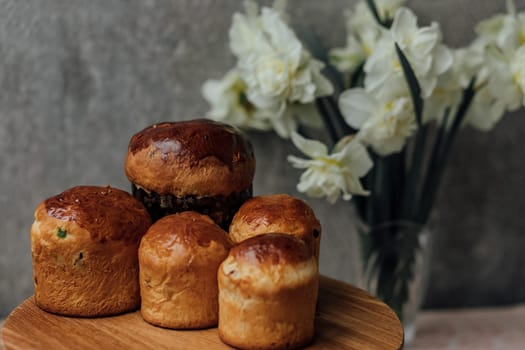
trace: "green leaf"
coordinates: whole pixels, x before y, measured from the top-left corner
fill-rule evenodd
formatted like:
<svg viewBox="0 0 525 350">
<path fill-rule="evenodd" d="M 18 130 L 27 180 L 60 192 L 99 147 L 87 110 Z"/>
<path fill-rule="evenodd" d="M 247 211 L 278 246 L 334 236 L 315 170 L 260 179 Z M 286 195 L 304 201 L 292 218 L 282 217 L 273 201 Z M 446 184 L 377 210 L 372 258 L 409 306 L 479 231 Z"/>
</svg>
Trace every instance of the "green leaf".
<svg viewBox="0 0 525 350">
<path fill-rule="evenodd" d="M 456 113 L 451 130 L 452 133 L 456 133 L 463 121 L 466 115 L 474 97 L 476 92 L 475 87 L 476 78 L 472 78 L 467 88 L 464 89 L 461 103 Z"/>
<path fill-rule="evenodd" d="M 441 171 L 440 168 L 440 157 L 442 153 L 443 145 L 446 139 L 448 128 L 447 127 L 450 115 L 450 106 L 444 111 L 443 120 L 437 131 L 432 148 L 432 150 L 425 174 L 423 187 L 418 200 L 418 209 L 419 213 L 417 215 L 419 222 L 425 222 L 428 218 L 426 214 L 428 208 L 432 206 L 434 195 L 437 190 L 438 179 Z"/>
<path fill-rule="evenodd" d="M 428 125 L 423 125 L 418 128 L 411 154 L 410 165 L 408 170 L 405 189 L 402 205 L 402 215 L 405 220 L 414 220 L 414 214 L 418 207 L 417 200 L 419 197 L 418 192 L 420 194 L 423 171 L 426 141 L 427 139 Z"/>
<path fill-rule="evenodd" d="M 381 19 L 378 12 L 377 7 L 374 0 L 367 0 L 366 2 L 370 11 L 371 11 L 373 17 L 374 17 L 378 24 L 384 26 L 384 24 Z"/>
<path fill-rule="evenodd" d="M 417 123 L 419 128 L 421 127 L 422 121 L 423 103 L 423 99 L 421 97 L 421 88 L 418 81 L 416 76 L 408 60 L 402 51 L 397 43 L 395 43 L 396 52 L 406 80 L 410 91 Z"/>
<path fill-rule="evenodd" d="M 342 136 L 340 133 L 340 130 L 337 130 L 334 120 L 335 116 L 331 113 L 327 105 L 326 97 L 318 97 L 315 102 L 320 115 L 327 130 L 331 142 L 331 146 L 335 145 L 336 143 Z"/>
<path fill-rule="evenodd" d="M 350 86 L 351 88 L 356 87 L 363 87 L 364 85 L 364 80 L 365 76 L 364 71 L 364 67 L 365 61 L 358 66 L 356 70 L 352 75 L 350 81 Z"/>
<path fill-rule="evenodd" d="M 428 219 L 434 202 L 436 198 L 439 187 L 450 151 L 458 131 L 466 115 L 476 93 L 475 86 L 475 76 L 471 81 L 468 87 L 464 89 L 461 102 L 456 113 L 453 118 L 450 130 L 446 130 L 446 120 L 442 127 L 444 129 L 442 139 L 439 139 L 440 144 L 436 154 L 431 161 L 431 167 L 427 173 L 427 183 L 424 188 L 424 193 L 425 197 L 422 203 L 419 216 L 424 222 Z"/>
</svg>

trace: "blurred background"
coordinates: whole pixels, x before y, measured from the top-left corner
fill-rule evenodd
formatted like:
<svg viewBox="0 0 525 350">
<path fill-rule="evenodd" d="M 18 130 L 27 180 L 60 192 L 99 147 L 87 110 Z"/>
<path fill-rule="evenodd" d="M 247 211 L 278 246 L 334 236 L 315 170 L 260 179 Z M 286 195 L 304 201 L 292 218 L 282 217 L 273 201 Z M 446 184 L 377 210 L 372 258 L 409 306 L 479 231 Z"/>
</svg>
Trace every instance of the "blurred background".
<svg viewBox="0 0 525 350">
<path fill-rule="evenodd" d="M 155 122 L 203 117 L 209 108 L 201 96 L 200 87 L 205 80 L 220 77 L 235 62 L 229 50 L 227 36 L 232 14 L 242 8 L 242 1 L 185 0 L 127 1 L 0 0 L 0 319 L 33 292 L 29 236 L 34 210 L 40 201 L 77 184 L 110 185 L 128 190 L 129 184 L 122 169 L 129 139 L 134 133 Z M 525 170 L 523 152 L 525 145 L 525 114 L 508 114 L 489 134 L 465 128 L 458 138 L 431 221 L 435 237 L 429 289 L 425 304 L 426 308 L 450 308 L 525 302 Z M 473 26 L 480 20 L 505 10 L 505 2 L 490 0 L 414 0 L 407 2 L 424 24 L 436 19 L 441 24 L 446 43 L 454 47 L 465 45 L 474 37 Z M 324 201 L 305 198 L 315 209 L 322 223 L 324 232 L 321 255 L 321 273 L 348 281 L 352 279 L 351 239 L 347 227 L 354 220 L 345 201 L 332 207 Z M 254 186 L 255 194 L 284 192 L 299 196 L 295 188 L 299 173 L 286 162 L 286 155 L 296 152 L 292 144 L 271 133 L 250 132 L 257 158 L 257 173 Z M 354 4 L 349 0 L 290 0 L 288 6 L 294 28 L 308 26 L 318 34 L 328 47 L 343 46 L 345 38 L 342 10 Z M 525 0 L 515 0 L 518 10 L 525 10 Z"/>
</svg>

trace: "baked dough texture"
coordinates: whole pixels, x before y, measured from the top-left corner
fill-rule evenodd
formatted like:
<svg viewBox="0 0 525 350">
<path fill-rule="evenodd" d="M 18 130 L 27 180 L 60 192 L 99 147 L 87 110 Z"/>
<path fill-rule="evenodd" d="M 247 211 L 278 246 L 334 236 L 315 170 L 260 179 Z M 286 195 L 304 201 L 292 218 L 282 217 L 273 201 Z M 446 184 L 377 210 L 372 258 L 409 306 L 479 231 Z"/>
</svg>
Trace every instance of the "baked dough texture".
<svg viewBox="0 0 525 350">
<path fill-rule="evenodd" d="M 239 209 L 233 218 L 229 231 L 230 237 L 233 242 L 238 243 L 246 239 L 260 234 L 276 232 L 290 234 L 304 241 L 311 249 L 314 256 L 319 259 L 320 244 L 322 232 L 321 225 L 314 212 L 310 206 L 301 199 L 285 194 L 272 194 L 254 197 L 245 202 Z"/>
<path fill-rule="evenodd" d="M 147 322 L 167 328 L 188 329 L 212 327 L 217 324 L 218 316 L 218 300 L 217 271 L 220 264 L 226 257 L 229 251 L 230 245 L 227 234 L 207 216 L 193 212 L 185 212 L 166 216 L 153 224 L 143 238 L 139 250 L 140 274 L 140 281 L 142 301 L 141 312 L 143 317 Z"/>
<path fill-rule="evenodd" d="M 218 272 L 219 294 L 219 335 L 222 341 L 237 348 L 246 349 L 294 349 L 306 345 L 311 342 L 314 336 L 314 325 L 319 279 L 317 262 L 310 249 L 302 240 L 287 234 L 264 234 L 247 239 L 231 249 L 227 258 L 221 265 Z"/>
<path fill-rule="evenodd" d="M 140 298 L 138 278 L 138 248 L 141 238 L 151 224 L 151 220 L 144 206 L 129 194 L 117 188 L 93 186 L 77 186 L 44 201 L 37 206 L 35 213 L 35 220 L 30 231 L 36 305 L 47 311 L 63 315 L 90 317 L 112 315 L 136 309 L 140 307 Z"/>
</svg>

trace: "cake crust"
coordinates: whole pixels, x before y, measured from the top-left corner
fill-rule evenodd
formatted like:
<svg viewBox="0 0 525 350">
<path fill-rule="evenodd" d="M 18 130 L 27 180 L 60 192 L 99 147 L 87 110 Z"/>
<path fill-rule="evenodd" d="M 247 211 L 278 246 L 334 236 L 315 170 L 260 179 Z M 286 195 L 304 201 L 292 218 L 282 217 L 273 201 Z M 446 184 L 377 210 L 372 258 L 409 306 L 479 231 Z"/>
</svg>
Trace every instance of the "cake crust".
<svg viewBox="0 0 525 350">
<path fill-rule="evenodd" d="M 235 246 L 220 267 L 218 273 L 219 295 L 219 336 L 223 342 L 240 349 L 293 349 L 306 345 L 312 341 L 314 336 L 314 323 L 319 281 L 318 269 L 316 260 L 305 243 L 296 237 L 286 234 L 264 234 L 246 240 Z"/>
<path fill-rule="evenodd" d="M 227 256 L 230 246 L 227 234 L 207 216 L 193 212 L 185 212 L 167 216 L 159 220 L 151 227 L 143 238 L 139 249 L 140 281 L 142 302 L 141 311 L 143 317 L 146 321 L 155 325 L 168 328 L 185 329 L 206 328 L 216 325 L 218 320 L 218 302 L 217 271 L 219 265 Z"/>
<path fill-rule="evenodd" d="M 226 124 L 204 119 L 197 119 L 192 121 L 166 122 L 152 125 L 137 133 L 131 138 L 125 163 L 126 175 L 131 182 L 147 191 L 153 191 L 159 194 L 171 194 L 182 197 L 187 195 L 206 196 L 220 195 L 227 196 L 234 192 L 239 192 L 251 187 L 255 170 L 255 159 L 252 146 L 245 136 L 238 129 Z"/>
<path fill-rule="evenodd" d="M 251 237 L 267 233 L 278 232 L 292 235 L 302 240 L 310 246 L 314 255 L 319 258 L 320 243 L 322 232 L 321 225 L 314 212 L 310 206 L 301 199 L 285 194 L 273 194 L 254 197 L 248 200 L 242 205 L 234 216 L 229 229 L 230 236 L 233 242 L 238 243 L 243 241 Z"/>
<path fill-rule="evenodd" d="M 151 223 L 149 215 L 140 202 L 124 191 L 109 187 L 89 186 L 78 186 L 46 200 L 39 204 L 35 212 L 35 220 L 30 231 L 35 295 L 36 304 L 44 310 L 63 315 L 89 317 L 113 315 L 136 309 L 140 306 L 137 251 L 140 240 Z"/>
</svg>

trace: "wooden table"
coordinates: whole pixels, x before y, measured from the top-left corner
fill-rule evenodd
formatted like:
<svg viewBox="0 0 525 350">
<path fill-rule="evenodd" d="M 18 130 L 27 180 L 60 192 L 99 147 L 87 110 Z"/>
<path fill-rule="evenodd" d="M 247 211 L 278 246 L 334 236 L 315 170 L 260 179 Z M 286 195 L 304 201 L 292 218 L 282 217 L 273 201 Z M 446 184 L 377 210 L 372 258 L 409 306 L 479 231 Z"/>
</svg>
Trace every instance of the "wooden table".
<svg viewBox="0 0 525 350">
<path fill-rule="evenodd" d="M 155 327 L 143 321 L 139 311 L 117 316 L 100 318 L 78 318 L 57 316 L 43 311 L 38 308 L 31 297 L 15 309 L 6 320 L 2 332 L 5 349 L 149 349 L 161 349 L 166 348 L 175 349 L 200 350 L 229 349 L 219 340 L 216 328 L 194 331 L 178 331 Z M 357 288 L 339 281 L 321 276 L 318 311 L 316 321 L 316 339 L 309 349 L 365 349 L 396 350 L 401 349 L 403 342 L 403 332 L 400 322 L 392 310 L 382 302 Z"/>
</svg>

